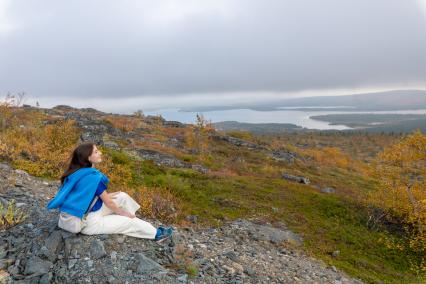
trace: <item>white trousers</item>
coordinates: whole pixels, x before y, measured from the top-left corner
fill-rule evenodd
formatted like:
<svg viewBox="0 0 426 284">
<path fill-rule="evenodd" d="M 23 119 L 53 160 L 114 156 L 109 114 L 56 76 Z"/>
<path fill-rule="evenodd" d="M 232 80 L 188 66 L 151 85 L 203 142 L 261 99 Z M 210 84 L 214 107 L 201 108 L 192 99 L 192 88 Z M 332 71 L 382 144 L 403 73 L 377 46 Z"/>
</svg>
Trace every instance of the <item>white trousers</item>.
<svg viewBox="0 0 426 284">
<path fill-rule="evenodd" d="M 90 212 L 85 219 L 84 218 L 81 233 L 89 235 L 100 234 L 122 234 L 134 237 L 141 238 L 154 239 L 157 231 L 157 229 L 148 222 L 142 220 L 136 217 L 134 218 L 130 218 L 125 216 L 117 215 L 103 203 L 101 208 L 94 212 Z M 117 205 L 119 207 L 133 214 L 140 208 L 140 205 L 125 192 L 121 192 L 111 197 Z"/>
</svg>

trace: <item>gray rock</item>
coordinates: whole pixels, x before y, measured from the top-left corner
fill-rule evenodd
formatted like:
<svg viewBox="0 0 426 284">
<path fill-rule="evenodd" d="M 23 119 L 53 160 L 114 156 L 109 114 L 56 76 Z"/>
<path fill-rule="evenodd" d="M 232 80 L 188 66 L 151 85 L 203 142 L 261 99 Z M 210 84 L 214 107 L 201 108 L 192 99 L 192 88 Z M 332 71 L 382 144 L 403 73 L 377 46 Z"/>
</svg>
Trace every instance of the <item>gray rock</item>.
<svg viewBox="0 0 426 284">
<path fill-rule="evenodd" d="M 195 164 L 191 166 L 192 169 L 204 174 L 207 174 L 209 171 L 209 169 L 201 165 Z"/>
<path fill-rule="evenodd" d="M 119 236 L 118 238 L 117 236 L 117 241 L 119 244 L 123 244 L 125 241 L 125 236 Z"/>
<path fill-rule="evenodd" d="M 324 188 L 323 189 L 322 187 L 321 192 L 326 193 L 334 193 L 336 192 L 334 188 L 328 187 Z"/>
<path fill-rule="evenodd" d="M 141 158 L 148 160 L 152 160 L 155 164 L 169 167 L 184 168 L 189 168 L 192 166 L 191 165 L 182 161 L 171 155 L 166 154 L 152 150 L 144 149 L 140 149 L 140 148 L 136 150 L 136 151 Z"/>
<path fill-rule="evenodd" d="M 15 265 L 17 264 L 13 265 L 12 265 L 8 267 L 8 270 L 9 274 L 13 276 L 13 277 L 17 277 L 21 274 L 19 274 L 20 270 L 19 269 L 19 265 Z"/>
<path fill-rule="evenodd" d="M 238 147 L 245 147 L 249 149 L 262 150 L 263 150 L 266 148 L 257 144 L 253 143 L 237 138 L 230 136 L 215 135 L 211 137 L 215 140 L 220 140 L 225 141 Z"/>
<path fill-rule="evenodd" d="M 12 169 L 8 164 L 4 163 L 0 163 L 0 170 L 3 171 L 8 172 L 12 170 Z"/>
<path fill-rule="evenodd" d="M 295 159 L 297 158 L 301 159 L 301 157 L 296 153 L 289 151 L 280 150 L 278 151 L 272 151 L 270 154 L 271 157 L 278 161 L 282 161 L 290 164 L 294 163 Z"/>
<path fill-rule="evenodd" d="M 243 230 L 248 231 L 252 239 L 268 241 L 273 243 L 278 244 L 282 242 L 288 242 L 299 245 L 303 242 L 302 238 L 298 235 L 289 230 L 284 230 L 265 225 L 258 225 L 246 220 L 238 220 L 233 223 L 237 225 Z"/>
<path fill-rule="evenodd" d="M 46 240 L 45 243 L 46 248 L 50 251 L 55 254 L 61 249 L 63 243 L 61 231 L 57 230 L 53 232 L 52 232 Z"/>
<path fill-rule="evenodd" d="M 296 176 L 284 173 L 283 175 L 282 173 L 282 178 L 291 181 L 293 181 L 304 184 L 310 184 L 310 182 L 308 178 L 300 176 Z"/>
<path fill-rule="evenodd" d="M 195 224 L 195 222 L 196 224 L 198 219 L 197 215 L 188 215 L 187 217 L 186 215 L 186 220 L 187 220 Z"/>
<path fill-rule="evenodd" d="M 104 141 L 103 145 L 110 148 L 118 150 L 120 149 L 119 145 L 117 143 L 113 141 Z"/>
<path fill-rule="evenodd" d="M 186 274 L 179 276 L 177 279 L 178 282 L 181 283 L 187 283 L 188 281 L 188 275 Z"/>
<path fill-rule="evenodd" d="M 164 121 L 163 124 L 163 126 L 168 127 L 180 128 L 184 128 L 186 127 L 185 124 L 182 123 L 177 121 Z"/>
<path fill-rule="evenodd" d="M 0 260 L 5 258 L 7 255 L 7 251 L 4 247 L 0 247 Z"/>
<path fill-rule="evenodd" d="M 113 261 L 114 263 L 117 259 L 117 252 L 116 251 L 112 251 L 110 255 L 112 263 Z"/>
<path fill-rule="evenodd" d="M 27 177 L 30 175 L 25 171 L 20 169 L 16 169 L 15 172 L 16 173 L 19 175 Z"/>
<path fill-rule="evenodd" d="M 65 242 L 64 255 L 66 259 L 77 258 L 79 258 L 82 251 L 83 251 L 82 244 L 83 243 L 81 238 L 75 237 L 69 237 L 65 239 Z"/>
<path fill-rule="evenodd" d="M 1 269 L 5 270 L 14 262 L 13 259 L 4 259 L 0 260 L 0 270 L 3 270 Z"/>
<path fill-rule="evenodd" d="M 336 258 L 337 257 L 340 255 L 340 250 L 336 250 L 332 252 L 332 257 Z"/>
<path fill-rule="evenodd" d="M 254 276 L 255 275 L 255 271 L 249 267 L 245 267 L 244 269 L 244 273 L 245 273 L 250 276 Z"/>
<path fill-rule="evenodd" d="M 68 268 L 70 269 L 74 267 L 78 260 L 76 259 L 70 259 L 68 262 Z"/>
<path fill-rule="evenodd" d="M 27 262 L 25 268 L 24 274 L 27 275 L 33 274 L 42 275 L 48 273 L 50 268 L 53 266 L 53 263 L 49 261 L 43 260 L 36 256 L 34 256 L 27 260 Z"/>
<path fill-rule="evenodd" d="M 95 240 L 91 243 L 90 250 L 91 255 L 94 259 L 98 259 L 106 256 L 107 255 L 105 250 L 103 242 L 99 240 Z"/>
<path fill-rule="evenodd" d="M 152 271 L 163 271 L 164 269 L 163 267 L 156 262 L 146 256 L 142 253 L 138 253 L 136 257 L 136 261 L 137 267 L 136 271 L 141 274 L 146 273 Z"/>
<path fill-rule="evenodd" d="M 8 202 L 5 198 L 1 197 L 0 198 L 0 204 L 4 207 L 2 208 L 7 208 L 8 206 Z"/>
<path fill-rule="evenodd" d="M 46 273 L 48 274 L 44 274 L 40 279 L 38 283 L 41 284 L 47 284 L 51 283 L 53 277 L 52 273 Z"/>
<path fill-rule="evenodd" d="M 227 257 L 231 260 L 233 261 L 237 261 L 238 259 L 238 257 L 234 251 L 230 251 L 223 254 L 223 255 Z"/>
<path fill-rule="evenodd" d="M 163 124 L 165 121 L 165 119 L 160 116 L 149 115 L 144 118 L 144 122 L 148 123 L 146 124 L 157 125 L 163 125 Z"/>
</svg>

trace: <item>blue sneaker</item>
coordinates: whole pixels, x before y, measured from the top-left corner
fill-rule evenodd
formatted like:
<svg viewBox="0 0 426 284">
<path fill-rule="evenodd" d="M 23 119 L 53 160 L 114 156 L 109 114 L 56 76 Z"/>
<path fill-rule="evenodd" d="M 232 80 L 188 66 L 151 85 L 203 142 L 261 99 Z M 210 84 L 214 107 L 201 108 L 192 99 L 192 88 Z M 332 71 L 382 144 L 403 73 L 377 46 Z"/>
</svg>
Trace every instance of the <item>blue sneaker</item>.
<svg viewBox="0 0 426 284">
<path fill-rule="evenodd" d="M 170 228 L 159 227 L 160 233 L 158 236 L 156 236 L 154 240 L 158 243 L 162 243 L 164 241 L 168 239 L 172 236 L 173 232 L 173 230 L 174 229 Z"/>
</svg>

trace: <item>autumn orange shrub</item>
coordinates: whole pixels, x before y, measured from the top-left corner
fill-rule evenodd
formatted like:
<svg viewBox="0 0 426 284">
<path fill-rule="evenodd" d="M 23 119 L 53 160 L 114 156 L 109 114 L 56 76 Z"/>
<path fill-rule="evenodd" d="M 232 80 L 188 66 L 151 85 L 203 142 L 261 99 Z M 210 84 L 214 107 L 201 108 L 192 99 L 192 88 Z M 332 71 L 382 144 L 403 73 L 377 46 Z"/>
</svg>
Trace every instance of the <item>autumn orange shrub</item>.
<svg viewBox="0 0 426 284">
<path fill-rule="evenodd" d="M 211 122 L 206 120 L 202 114 L 197 114 L 196 119 L 196 124 L 192 126 L 187 127 L 184 133 L 184 139 L 186 147 L 194 149 L 198 151 L 200 155 L 201 160 L 205 159 L 204 155 L 208 153 L 210 137 L 215 131 L 215 130 Z"/>
<path fill-rule="evenodd" d="M 20 111 L 19 108 L 21 105 L 23 101 L 25 94 L 26 93 L 19 93 L 15 95 L 8 93 L 5 98 L 4 100 L 0 101 L 0 131 L 4 130 L 7 128 L 12 127 L 18 123 L 17 113 Z"/>
<path fill-rule="evenodd" d="M 171 190 L 166 188 L 156 187 L 148 187 L 142 186 L 134 190 L 133 195 L 135 199 L 141 206 L 140 212 L 143 216 L 147 216 L 153 218 L 158 219 L 166 223 L 175 223 L 182 212 L 181 204 L 177 198 L 172 194 Z"/>
<path fill-rule="evenodd" d="M 33 175 L 39 176 L 52 177 L 56 178 L 61 175 L 66 165 L 69 154 L 76 145 L 80 134 L 78 130 L 75 126 L 75 122 L 71 120 L 64 120 L 44 126 L 41 124 L 42 115 L 36 115 L 29 117 L 25 115 L 20 118 L 19 124 L 8 125 L 9 127 L 0 131 L 0 156 L 4 159 L 11 161 L 14 166 L 22 169 Z M 16 110 L 14 115 L 19 116 L 20 110 Z"/>
<path fill-rule="evenodd" d="M 103 120 L 109 123 L 114 127 L 119 129 L 125 132 L 133 131 L 138 128 L 144 125 L 146 125 L 145 124 L 142 117 L 134 116 L 124 116 L 113 115 L 109 116 L 106 116 Z"/>
<path fill-rule="evenodd" d="M 178 219 L 183 213 L 181 202 L 175 197 L 169 189 L 158 187 L 148 187 L 144 186 L 132 187 L 124 185 L 118 185 L 113 183 L 114 186 L 109 189 L 110 192 L 118 191 L 122 191 L 127 193 L 141 206 L 138 212 L 140 214 L 144 217 L 161 220 L 162 222 L 169 223 L 176 223 Z"/>
<path fill-rule="evenodd" d="M 410 237 L 409 246 L 413 251 L 423 254 L 423 265 L 420 269 L 426 272 L 426 182 L 426 136 L 418 131 L 402 139 L 397 143 L 384 149 L 377 157 L 372 166 L 372 173 L 377 179 L 380 185 L 379 190 L 371 193 L 369 200 L 372 204 L 380 208 L 384 211 L 382 218 L 390 218 L 395 217 L 402 221 Z"/>
</svg>

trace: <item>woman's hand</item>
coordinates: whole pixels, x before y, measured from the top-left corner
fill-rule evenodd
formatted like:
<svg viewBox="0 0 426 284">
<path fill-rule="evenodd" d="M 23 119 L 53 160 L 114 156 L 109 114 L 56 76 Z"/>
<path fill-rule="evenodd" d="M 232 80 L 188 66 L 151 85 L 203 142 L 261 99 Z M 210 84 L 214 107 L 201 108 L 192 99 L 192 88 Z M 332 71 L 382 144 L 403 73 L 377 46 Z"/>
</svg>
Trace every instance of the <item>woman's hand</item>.
<svg viewBox="0 0 426 284">
<path fill-rule="evenodd" d="M 136 216 L 133 214 L 129 212 L 124 210 L 118 206 L 117 205 L 111 198 L 111 194 L 112 195 L 115 193 L 109 194 L 108 194 L 106 190 L 100 195 L 100 197 L 107 207 L 109 208 L 115 213 L 119 215 L 124 216 L 131 218 L 135 218 Z M 120 192 L 116 192 L 115 195 L 119 193 Z"/>
</svg>

